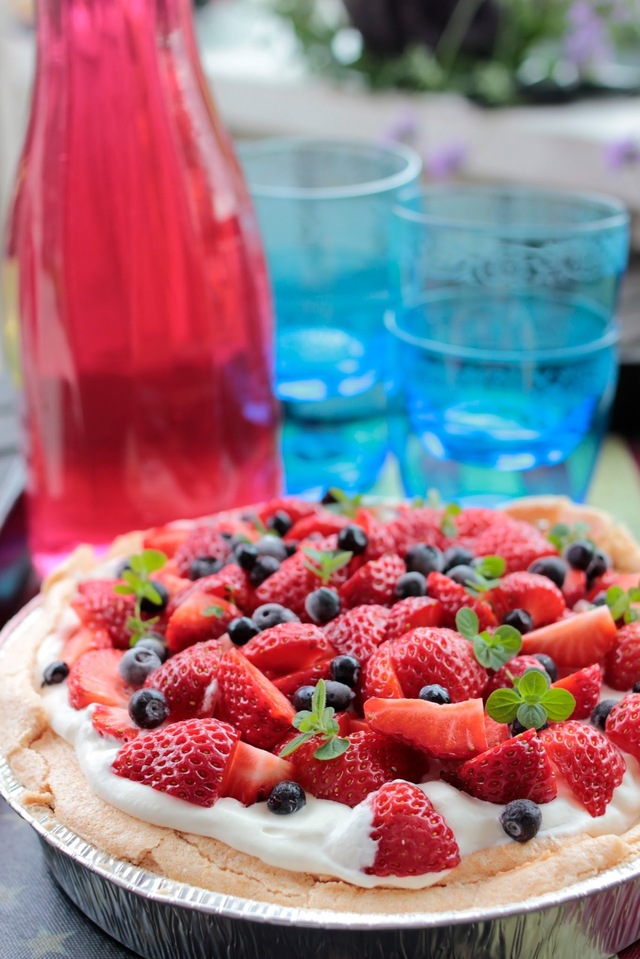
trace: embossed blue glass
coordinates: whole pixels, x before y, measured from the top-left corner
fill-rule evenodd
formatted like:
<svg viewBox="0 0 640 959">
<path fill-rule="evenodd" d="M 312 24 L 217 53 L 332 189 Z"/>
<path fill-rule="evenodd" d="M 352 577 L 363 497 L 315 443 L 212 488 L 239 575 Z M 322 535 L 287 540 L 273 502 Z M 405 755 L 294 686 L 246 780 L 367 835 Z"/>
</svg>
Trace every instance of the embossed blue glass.
<svg viewBox="0 0 640 959">
<path fill-rule="evenodd" d="M 401 411 L 395 429 L 395 446 L 407 492 L 414 495 L 436 486 L 445 498 L 493 504 L 512 496 L 541 493 L 564 493 L 579 501 L 586 495 L 615 390 L 617 373 L 615 305 L 628 254 L 628 216 L 621 204 L 606 198 L 530 189 L 451 186 L 424 190 L 404 197 L 394 210 L 393 265 L 403 307 L 387 316 L 387 327 L 395 340 L 397 401 Z"/>
<path fill-rule="evenodd" d="M 276 392 L 283 405 L 282 449 L 287 491 L 318 494 L 334 484 L 348 490 L 369 489 L 376 481 L 389 449 L 386 404 L 388 361 L 383 315 L 391 304 L 388 267 L 391 212 L 402 190 L 417 186 L 422 166 L 419 155 L 405 146 L 295 138 L 260 141 L 241 148 L 240 157 L 256 210 L 267 258 L 276 306 Z"/>
</svg>

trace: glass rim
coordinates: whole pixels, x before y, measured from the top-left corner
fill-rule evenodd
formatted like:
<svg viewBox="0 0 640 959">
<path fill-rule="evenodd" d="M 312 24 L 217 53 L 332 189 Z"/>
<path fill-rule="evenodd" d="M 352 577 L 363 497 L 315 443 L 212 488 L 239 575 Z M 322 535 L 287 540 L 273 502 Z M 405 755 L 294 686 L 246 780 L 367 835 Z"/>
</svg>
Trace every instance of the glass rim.
<svg viewBox="0 0 640 959">
<path fill-rule="evenodd" d="M 525 361 L 535 362 L 543 360 L 547 362 L 563 362 L 584 357 L 613 345 L 619 341 L 621 334 L 621 325 L 613 318 L 603 332 L 597 339 L 575 346 L 565 346 L 547 349 L 498 350 L 464 345 L 452 345 L 427 337 L 417 336 L 399 326 L 396 310 L 386 310 L 383 319 L 385 327 L 390 334 L 407 344 L 425 351 L 456 359 L 489 362 L 493 364 L 506 363 L 521 363 Z"/>
<path fill-rule="evenodd" d="M 507 224 L 488 221 L 479 223 L 440 213 L 430 213 L 413 210 L 403 204 L 416 197 L 439 197 L 448 195 L 477 197 L 514 198 L 530 197 L 542 201 L 579 203 L 601 208 L 602 212 L 591 221 L 567 224 L 537 224 L 527 230 L 522 239 L 549 237 L 600 231 L 630 225 L 630 215 L 628 209 L 624 203 L 611 195 L 585 191 L 575 191 L 533 186 L 507 184 L 440 184 L 421 187 L 399 198 L 392 208 L 393 216 L 412 223 L 468 232 L 483 232 L 515 237 L 523 234 L 524 224 Z"/>
<path fill-rule="evenodd" d="M 405 161 L 404 169 L 387 176 L 345 186 L 319 187 L 276 186 L 252 182 L 245 171 L 245 179 L 251 195 L 267 198 L 299 200 L 327 200 L 366 197 L 401 189 L 422 174 L 423 162 L 417 151 L 403 144 L 382 144 L 356 140 L 307 137 L 268 137 L 257 141 L 238 145 L 237 150 L 239 158 L 275 154 L 284 149 L 318 147 L 356 152 L 361 155 L 377 153 L 383 156 L 393 156 Z"/>
</svg>

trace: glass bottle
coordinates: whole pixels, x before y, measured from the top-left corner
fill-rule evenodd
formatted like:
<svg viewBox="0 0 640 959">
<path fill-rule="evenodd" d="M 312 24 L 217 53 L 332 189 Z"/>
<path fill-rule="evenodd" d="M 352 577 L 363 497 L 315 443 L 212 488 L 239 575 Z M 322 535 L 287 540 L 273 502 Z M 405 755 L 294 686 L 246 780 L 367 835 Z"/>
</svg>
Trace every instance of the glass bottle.
<svg viewBox="0 0 640 959">
<path fill-rule="evenodd" d="M 82 540 L 100 547 L 120 532 L 257 501 L 279 490 L 275 405 L 271 387 L 272 316 L 264 261 L 250 203 L 229 139 L 219 122 L 199 63 L 188 0 L 39 0 L 37 68 L 30 121 L 18 172 L 5 249 L 8 333 L 20 342 L 31 548 L 41 570 Z"/>
</svg>

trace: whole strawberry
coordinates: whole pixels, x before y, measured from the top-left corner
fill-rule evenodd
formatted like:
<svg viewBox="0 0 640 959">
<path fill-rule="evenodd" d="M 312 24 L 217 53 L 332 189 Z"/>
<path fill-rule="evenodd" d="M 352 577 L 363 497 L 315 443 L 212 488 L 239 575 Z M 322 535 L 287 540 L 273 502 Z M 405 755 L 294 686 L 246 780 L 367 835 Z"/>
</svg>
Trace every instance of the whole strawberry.
<svg viewBox="0 0 640 959">
<path fill-rule="evenodd" d="M 138 782 L 185 801 L 205 807 L 211 807 L 221 795 L 225 771 L 239 736 L 236 730 L 228 724 L 212 718 L 188 720 L 163 727 L 125 743 L 116 755 L 111 769 L 116 775 Z"/>
<path fill-rule="evenodd" d="M 620 749 L 632 755 L 640 761 L 640 693 L 633 693 L 624 697 L 618 704 L 613 707 L 606 720 L 605 731 L 611 740 Z"/>
<path fill-rule="evenodd" d="M 394 553 L 387 553 L 378 559 L 367 562 L 356 571 L 339 590 L 341 600 L 345 608 L 351 608 L 364 604 L 389 606 L 395 601 L 395 588 L 398 578 L 405 573 L 406 569 L 404 562 Z"/>
<path fill-rule="evenodd" d="M 388 529 L 393 538 L 395 551 L 403 557 L 411 546 L 420 543 L 440 548 L 444 548 L 446 544 L 446 537 L 442 530 L 442 510 L 424 507 L 414 509 L 408 508 L 401 510 L 398 516 L 388 524 Z"/>
<path fill-rule="evenodd" d="M 345 553 L 341 555 L 337 548 L 337 537 L 333 535 L 313 542 L 313 546 L 309 545 L 300 549 L 282 562 L 277 570 L 259 585 L 255 591 L 255 605 L 270 603 L 277 603 L 292 611 L 303 619 L 307 618 L 305 610 L 305 601 L 308 594 L 322 585 L 337 588 L 349 578 L 348 564 L 352 554 Z"/>
<path fill-rule="evenodd" d="M 144 683 L 144 687 L 157 689 L 163 693 L 171 711 L 169 717 L 171 722 L 187 718 L 213 716 L 217 692 L 214 682 L 216 678 L 222 650 L 217 640 L 195 644 L 174 655 L 148 676 Z"/>
<path fill-rule="evenodd" d="M 102 630 L 106 632 L 116 648 L 125 649 L 129 647 L 131 631 L 127 625 L 135 610 L 134 596 L 120 595 L 114 592 L 114 587 L 120 583 L 116 580 L 87 580 L 79 584 L 76 595 L 71 601 L 71 605 L 84 625 L 96 630 Z"/>
<path fill-rule="evenodd" d="M 472 547 L 476 556 L 500 555 L 505 561 L 507 573 L 519 570 L 527 570 L 534 560 L 551 555 L 557 555 L 557 550 L 536 527 L 526 522 L 513 519 L 505 515 L 499 515 L 494 523 L 474 538 Z"/>
<path fill-rule="evenodd" d="M 176 550 L 174 558 L 177 571 L 180 576 L 189 577 L 192 566 L 196 560 L 205 558 L 220 561 L 220 566 L 222 561 L 228 557 L 231 551 L 230 542 L 219 531 L 208 526 L 196 526 L 189 534 L 187 538 Z"/>
<path fill-rule="evenodd" d="M 447 777 L 456 786 L 473 797 L 489 802 L 505 805 L 515 799 L 528 799 L 539 804 L 550 802 L 557 794 L 556 780 L 549 758 L 541 741 L 533 729 L 498 744 L 476 757 L 466 761 L 452 774 Z"/>
<path fill-rule="evenodd" d="M 284 622 L 262 631 L 241 648 L 245 656 L 252 664 L 272 679 L 310 668 L 322 661 L 333 658 L 336 654 L 336 650 L 322 630 L 313 624 L 294 622 Z"/>
<path fill-rule="evenodd" d="M 438 600 L 431 597 L 416 597 L 406 598 L 395 603 L 390 611 L 385 636 L 386 640 L 396 639 L 413 629 L 420 627 L 438 627 L 444 625 L 444 611 L 442 605 Z"/>
<path fill-rule="evenodd" d="M 498 625 L 496 618 L 490 606 L 485 602 L 471 595 L 464 587 L 443 574 L 436 572 L 430 572 L 427 578 L 427 593 L 429 597 L 437 599 L 440 603 L 443 611 L 443 625 L 454 630 L 456 623 L 456 616 L 459 610 L 465 607 L 471 608 L 477 615 L 481 631 Z"/>
<path fill-rule="evenodd" d="M 374 605 L 361 605 L 342 613 L 324 627 L 324 633 L 327 639 L 340 654 L 354 656 L 363 664 L 386 638 L 387 625 L 391 614 L 387 607 Z"/>
<path fill-rule="evenodd" d="M 418 628 L 389 643 L 389 650 L 396 676 L 406 697 L 415 699 L 424 685 L 439 684 L 447 690 L 453 703 L 479 697 L 487 682 L 487 672 L 476 660 L 471 643 L 452 630 L 443 628 Z"/>
<path fill-rule="evenodd" d="M 605 668 L 605 682 L 615 690 L 630 690 L 640 679 L 640 619 L 622 626 L 617 632 L 615 644 L 604 660 Z"/>
<path fill-rule="evenodd" d="M 593 817 L 603 815 L 616 787 L 621 784 L 625 769 L 625 761 L 616 745 L 597 729 L 574 719 L 554 724 L 538 733 L 558 776 L 568 784 L 576 797 Z"/>
<path fill-rule="evenodd" d="M 373 810 L 371 837 L 377 844 L 374 862 L 364 870 L 367 874 L 379 876 L 403 876 L 420 875 L 454 868 L 460 861 L 460 854 L 453 832 L 422 790 L 410 783 L 393 781 L 383 785 L 364 801 Z"/>
</svg>

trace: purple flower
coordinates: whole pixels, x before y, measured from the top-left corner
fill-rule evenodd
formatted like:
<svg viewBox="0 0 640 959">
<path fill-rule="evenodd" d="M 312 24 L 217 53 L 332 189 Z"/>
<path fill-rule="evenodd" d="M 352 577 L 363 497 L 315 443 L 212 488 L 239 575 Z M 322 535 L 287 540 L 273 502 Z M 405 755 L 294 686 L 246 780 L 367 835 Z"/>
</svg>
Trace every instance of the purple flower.
<svg viewBox="0 0 640 959">
<path fill-rule="evenodd" d="M 378 138 L 379 142 L 383 144 L 403 143 L 408 144 L 414 144 L 418 135 L 418 126 L 416 113 L 414 109 L 406 107 L 396 113 L 382 130 Z"/>
<path fill-rule="evenodd" d="M 589 0 L 576 0 L 569 9 L 567 15 L 567 28 L 564 39 L 564 48 L 566 56 L 580 71 L 607 58 L 611 53 L 611 45 L 608 37 L 606 23 L 602 16 L 598 14 Z"/>
<path fill-rule="evenodd" d="M 640 163 L 640 139 L 629 136 L 611 142 L 605 146 L 604 157 L 604 161 L 607 168 L 614 172 L 619 171 L 625 167 Z"/>
<path fill-rule="evenodd" d="M 453 141 L 433 147 L 424 154 L 425 171 L 430 180 L 441 181 L 449 179 L 459 172 L 467 159 L 468 151 L 467 145 L 459 141 Z"/>
</svg>

